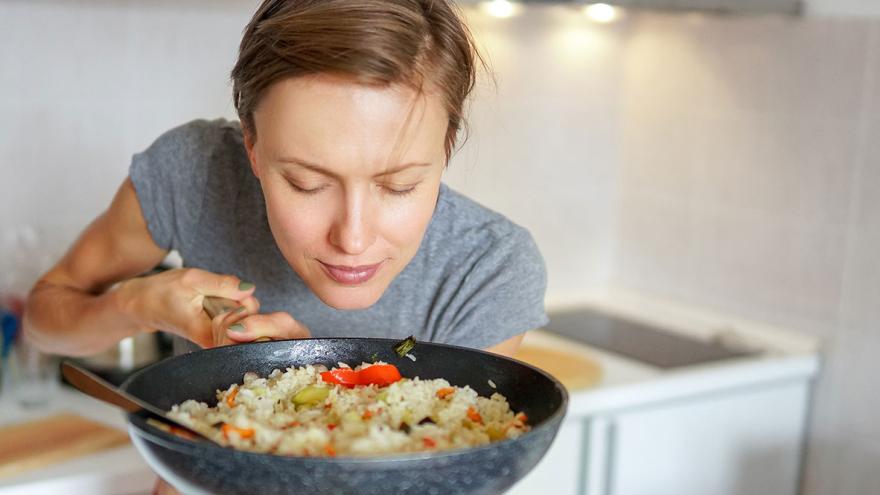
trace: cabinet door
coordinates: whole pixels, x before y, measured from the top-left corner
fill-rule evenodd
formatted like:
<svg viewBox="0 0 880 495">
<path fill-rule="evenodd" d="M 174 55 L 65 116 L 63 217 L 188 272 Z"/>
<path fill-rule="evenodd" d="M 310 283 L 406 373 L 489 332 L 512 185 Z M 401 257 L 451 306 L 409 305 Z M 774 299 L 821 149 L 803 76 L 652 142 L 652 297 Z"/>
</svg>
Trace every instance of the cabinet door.
<svg viewBox="0 0 880 495">
<path fill-rule="evenodd" d="M 605 494 L 621 495 L 794 495 L 797 489 L 809 391 L 807 383 L 793 383 L 764 389 L 725 393 L 615 415 L 608 433 L 610 446 L 608 476 Z"/>
<path fill-rule="evenodd" d="M 583 431 L 580 420 L 576 419 L 570 419 L 563 422 L 557 434 L 546 455 L 530 473 L 508 491 L 506 495 L 532 495 L 551 492 L 555 495 L 577 495 L 581 463 L 581 450 Z"/>
</svg>

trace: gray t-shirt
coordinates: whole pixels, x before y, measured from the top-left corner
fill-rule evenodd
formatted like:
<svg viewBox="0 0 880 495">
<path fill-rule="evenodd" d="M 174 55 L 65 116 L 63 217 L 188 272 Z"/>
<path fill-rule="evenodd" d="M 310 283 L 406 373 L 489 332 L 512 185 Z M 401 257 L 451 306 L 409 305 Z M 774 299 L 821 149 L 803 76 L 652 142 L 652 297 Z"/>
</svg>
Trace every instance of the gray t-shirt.
<svg viewBox="0 0 880 495">
<path fill-rule="evenodd" d="M 349 336 L 403 338 L 412 335 L 419 340 L 485 348 L 547 323 L 544 305 L 546 274 L 542 258 L 528 231 L 442 184 L 436 208 L 416 255 L 372 307 L 356 310 L 337 310 L 319 300 L 284 259 L 269 229 L 260 182 L 251 173 L 239 124 L 221 119 L 212 121 L 196 120 L 166 132 L 142 153 L 135 154 L 129 171 L 150 232 L 158 247 L 179 251 L 185 265 L 223 274 L 233 274 L 256 285 L 262 312 L 285 311 L 308 327 L 315 337 Z"/>
</svg>

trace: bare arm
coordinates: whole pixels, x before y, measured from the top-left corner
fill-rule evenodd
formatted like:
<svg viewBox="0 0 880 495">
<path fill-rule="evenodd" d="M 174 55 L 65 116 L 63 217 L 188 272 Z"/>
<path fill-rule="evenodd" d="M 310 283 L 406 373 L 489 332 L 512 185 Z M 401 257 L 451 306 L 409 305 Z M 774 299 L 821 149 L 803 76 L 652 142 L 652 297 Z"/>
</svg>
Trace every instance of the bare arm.
<svg viewBox="0 0 880 495">
<path fill-rule="evenodd" d="M 122 184 L 108 209 L 90 224 L 58 264 L 37 282 L 29 295 L 25 312 L 24 328 L 29 337 L 46 352 L 68 355 L 89 355 L 100 351 L 128 336 L 160 329 L 174 333 L 205 347 L 252 340 L 262 336 L 273 338 L 300 338 L 309 336 L 308 330 L 288 315 L 279 313 L 259 314 L 259 303 L 253 295 L 254 284 L 245 284 L 235 275 L 217 274 L 194 268 L 177 269 L 142 277 L 137 276 L 156 266 L 168 252 L 155 244 L 148 229 L 132 182 L 128 178 Z M 225 313 L 211 320 L 202 308 L 205 296 L 216 296 L 238 301 L 247 311 Z M 248 332 L 233 332 L 229 326 L 240 321 L 249 326 Z"/>
<path fill-rule="evenodd" d="M 120 187 L 108 209 L 90 224 L 60 261 L 39 279 L 29 294 L 25 314 L 24 327 L 30 338 L 44 351 L 68 355 L 85 355 L 97 352 L 128 336 L 147 330 L 132 318 L 119 295 L 119 290 L 106 290 L 114 284 L 154 268 L 168 253 L 154 243 L 148 230 L 131 179 L 126 179 Z"/>
<path fill-rule="evenodd" d="M 508 357 L 512 357 L 518 350 L 525 334 L 521 334 L 510 338 L 500 343 L 486 349 L 484 350 Z"/>
</svg>

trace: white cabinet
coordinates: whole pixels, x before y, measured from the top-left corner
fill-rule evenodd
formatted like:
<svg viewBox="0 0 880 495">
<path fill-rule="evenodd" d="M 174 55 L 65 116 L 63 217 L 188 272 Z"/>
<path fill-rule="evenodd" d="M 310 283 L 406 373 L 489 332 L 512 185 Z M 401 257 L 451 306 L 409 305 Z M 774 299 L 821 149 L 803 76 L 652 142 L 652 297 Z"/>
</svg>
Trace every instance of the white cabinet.
<svg viewBox="0 0 880 495">
<path fill-rule="evenodd" d="M 531 495 L 551 492 L 557 495 L 795 495 L 797 491 L 810 389 L 808 380 L 799 379 L 756 386 L 720 390 L 634 407 L 580 416 L 569 414 L 548 453 L 530 474 L 507 493 L 515 495 Z"/>
<path fill-rule="evenodd" d="M 545 456 L 531 472 L 507 492 L 508 495 L 530 495 L 544 493 L 550 491 L 555 495 L 579 495 L 581 468 L 583 464 L 582 453 L 583 428 L 581 419 L 567 417 L 561 426 L 553 443 Z"/>
<path fill-rule="evenodd" d="M 795 495 L 797 490 L 809 392 L 808 382 L 798 381 L 764 388 L 725 391 L 593 418 L 588 424 L 588 451 L 584 495 Z"/>
</svg>

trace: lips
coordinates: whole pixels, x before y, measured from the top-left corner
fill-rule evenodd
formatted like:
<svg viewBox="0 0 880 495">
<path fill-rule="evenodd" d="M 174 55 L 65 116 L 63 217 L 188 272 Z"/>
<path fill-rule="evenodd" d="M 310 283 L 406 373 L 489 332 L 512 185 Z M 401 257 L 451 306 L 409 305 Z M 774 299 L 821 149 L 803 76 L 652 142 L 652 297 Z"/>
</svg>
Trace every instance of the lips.
<svg viewBox="0 0 880 495">
<path fill-rule="evenodd" d="M 371 279 L 382 266 L 382 262 L 371 265 L 351 266 L 332 265 L 320 262 L 325 272 L 331 279 L 341 284 L 348 285 L 356 285 L 364 283 Z"/>
</svg>

